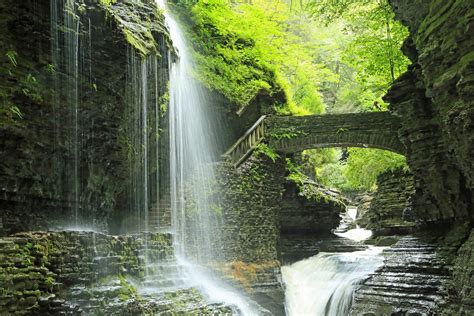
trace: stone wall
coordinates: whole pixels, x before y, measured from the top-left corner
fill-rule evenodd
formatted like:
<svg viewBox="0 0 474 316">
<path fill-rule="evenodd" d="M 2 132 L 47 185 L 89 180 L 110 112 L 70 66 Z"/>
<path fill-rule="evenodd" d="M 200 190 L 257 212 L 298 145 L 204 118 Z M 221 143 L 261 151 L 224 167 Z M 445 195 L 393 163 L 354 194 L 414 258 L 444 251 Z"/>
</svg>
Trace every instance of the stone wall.
<svg viewBox="0 0 474 316">
<path fill-rule="evenodd" d="M 180 283 L 184 269 L 177 264 L 174 257 L 171 234 L 144 234 L 132 236 L 112 236 L 89 232 L 48 232 L 30 232 L 0 239 L 0 310 L 10 315 L 54 315 L 58 314 L 79 315 L 125 315 L 178 314 L 211 315 L 236 313 L 235 309 L 218 303 L 210 303 L 194 288 L 185 283 Z"/>
<path fill-rule="evenodd" d="M 396 17 L 409 27 L 410 35 L 404 46 L 404 52 L 414 62 L 410 69 L 394 83 L 386 98 L 394 114 L 400 117 L 402 122 L 400 137 L 407 148 L 407 160 L 415 179 L 414 215 L 417 219 L 426 222 L 461 220 L 472 220 L 473 216 L 474 187 L 473 178 L 474 163 L 471 158 L 474 153 L 473 119 L 474 115 L 474 83 L 473 79 L 474 65 L 472 31 L 474 27 L 471 13 L 474 5 L 471 1 L 440 0 L 426 1 L 390 0 L 391 4 L 396 13 Z"/>
<path fill-rule="evenodd" d="M 117 237 L 92 233 L 63 232 L 57 233 L 23 233 L 0 239 L 0 305 L 2 310 L 12 314 L 67 312 L 78 313 L 83 309 L 93 311 L 101 306 L 112 312 L 114 303 L 117 304 L 115 312 L 131 303 L 129 299 L 138 295 L 125 278 L 141 279 L 145 274 L 145 262 L 142 255 L 146 241 L 153 254 L 154 258 L 164 260 L 173 258 L 173 253 L 170 235 L 147 235 L 132 237 Z M 99 302 L 93 295 L 93 287 L 110 286 L 111 296 L 98 293 Z"/>
<path fill-rule="evenodd" d="M 278 253 L 278 247 L 280 232 L 280 211 L 285 171 L 284 161 L 280 159 L 273 161 L 262 153 L 253 153 L 237 170 L 229 159 L 224 159 L 218 166 L 221 192 L 220 197 L 220 203 L 222 210 L 222 222 L 223 241 L 219 246 L 225 260 L 225 274 L 241 284 L 254 299 L 265 308 L 269 310 L 275 315 L 284 315 L 284 293 L 280 281 L 280 267 Z"/>
<path fill-rule="evenodd" d="M 279 159 L 274 162 L 263 154 L 250 156 L 237 170 L 227 159 L 219 164 L 219 178 L 222 182 L 220 186 L 223 191 L 221 195 L 221 204 L 223 208 L 223 219 L 224 223 L 223 230 L 226 236 L 225 246 L 222 250 L 227 253 L 226 258 L 231 261 L 238 260 L 245 262 L 259 262 L 277 260 L 277 243 L 279 235 L 279 216 L 281 196 L 283 189 L 285 170 L 283 161 Z"/>
<path fill-rule="evenodd" d="M 402 170 L 388 171 L 378 176 L 377 181 L 377 191 L 375 191 L 369 205 L 362 205 L 358 210 L 357 222 L 361 227 L 372 230 L 377 235 L 402 234 L 409 233 L 413 228 L 415 224 L 414 220 L 411 215 L 413 211 L 411 201 L 414 193 L 413 184 L 413 177 L 410 172 Z"/>
</svg>

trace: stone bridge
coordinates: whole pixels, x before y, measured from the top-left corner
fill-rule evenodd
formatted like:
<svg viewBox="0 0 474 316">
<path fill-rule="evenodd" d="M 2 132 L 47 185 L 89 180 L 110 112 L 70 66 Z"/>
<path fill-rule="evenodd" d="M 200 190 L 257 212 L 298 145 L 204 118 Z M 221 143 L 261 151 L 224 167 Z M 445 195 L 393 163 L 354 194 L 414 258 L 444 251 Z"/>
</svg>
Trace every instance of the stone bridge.
<svg viewBox="0 0 474 316">
<path fill-rule="evenodd" d="M 329 147 L 352 147 L 375 148 L 387 150 L 405 155 L 407 150 L 398 137 L 398 131 L 400 127 L 399 119 L 388 112 L 367 112 L 363 113 L 332 114 L 303 116 L 263 116 L 232 146 L 226 154 L 230 156 L 237 166 L 244 161 L 255 147 L 264 139 L 272 149 L 282 153 L 290 153 L 297 152 L 307 149 Z"/>
<path fill-rule="evenodd" d="M 265 123 L 265 136 L 270 147 L 280 152 L 288 153 L 301 151 L 307 149 L 325 147 L 352 147 L 379 148 L 395 152 L 401 154 L 405 154 L 406 149 L 397 136 L 400 125 L 399 119 L 388 112 L 367 112 L 362 113 L 334 114 L 306 116 L 274 116 L 266 118 Z"/>
</svg>

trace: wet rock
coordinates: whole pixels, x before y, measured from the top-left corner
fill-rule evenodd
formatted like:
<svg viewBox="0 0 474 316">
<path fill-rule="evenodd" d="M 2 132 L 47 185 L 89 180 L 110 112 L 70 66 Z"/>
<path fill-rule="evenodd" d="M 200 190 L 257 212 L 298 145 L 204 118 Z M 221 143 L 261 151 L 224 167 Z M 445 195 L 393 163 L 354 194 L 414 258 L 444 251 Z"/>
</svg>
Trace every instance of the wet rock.
<svg viewBox="0 0 474 316">
<path fill-rule="evenodd" d="M 137 54 L 157 56 L 156 70 L 158 94 L 162 96 L 167 88 L 168 54 L 170 43 L 164 25 L 164 18 L 154 1 L 113 1 L 109 7 L 96 0 L 73 1 L 76 5 L 76 12 L 63 12 L 65 1 L 19 1 L 7 0 L 0 3 L 1 21 L 0 47 L 3 52 L 11 51 L 16 54 L 19 67 L 12 66 L 5 54 L 0 57 L 0 72 L 5 75 L 0 78 L 1 111 L 0 126 L 0 184 L 0 236 L 31 230 L 63 230 L 72 224 L 71 220 L 80 208 L 80 223 L 93 223 L 97 230 L 120 232 L 128 224 L 135 225 L 129 217 L 130 203 L 124 195 L 130 183 L 130 166 L 127 151 L 130 145 L 123 132 L 128 114 L 127 107 L 129 103 L 126 96 L 128 55 L 135 47 Z M 70 14 L 78 19 L 76 61 L 67 60 L 65 54 L 76 48 L 66 46 L 68 42 L 65 38 L 68 32 L 61 18 Z M 71 122 L 71 105 L 67 96 L 72 79 L 77 80 L 77 90 L 78 98 L 77 125 L 81 128 L 77 142 L 70 138 L 74 126 Z M 4 122 L 4 114 L 12 104 L 19 107 L 23 115 L 21 120 Z M 66 63 L 78 65 L 77 74 L 72 77 L 66 68 Z M 56 9 L 58 14 L 57 29 L 50 24 L 56 19 L 52 14 Z M 32 86 L 24 87 L 27 78 L 34 78 Z M 72 181 L 79 188 L 77 194 L 73 194 Z M 70 171 L 77 167 L 78 178 L 71 175 Z M 72 143 L 76 143 L 78 151 L 74 152 Z M 77 166 L 73 164 L 75 155 L 77 159 Z M 30 92 L 27 96 L 22 90 Z M 153 202 L 158 199 L 153 195 Z"/>
<path fill-rule="evenodd" d="M 345 210 L 344 200 L 339 193 L 319 185 L 313 182 L 309 180 L 299 187 L 294 182 L 286 181 L 281 205 L 280 222 L 280 229 L 282 234 L 290 234 L 327 235 L 331 233 L 331 231 L 339 226 L 340 216 Z"/>
<path fill-rule="evenodd" d="M 474 309 L 474 292 L 473 288 L 474 280 L 474 233 L 472 230 L 469 237 L 464 243 L 457 252 L 457 256 L 453 264 L 453 276 L 449 286 L 447 302 L 444 306 L 443 310 L 443 314 L 450 315 L 470 315 Z"/>
<path fill-rule="evenodd" d="M 355 293 L 351 315 L 412 315 L 435 314 L 446 300 L 447 288 L 451 273 L 449 267 L 437 251 L 437 245 L 423 242 L 417 238 L 408 236 L 401 239 L 382 253 L 385 258 L 383 266 L 368 278 Z"/>
<path fill-rule="evenodd" d="M 413 62 L 406 73 L 395 81 L 385 99 L 390 105 L 390 109 L 401 118 L 402 126 L 398 134 L 407 148 L 407 161 L 414 176 L 413 219 L 426 223 L 442 222 L 447 223 L 454 220 L 473 219 L 474 175 L 474 162 L 471 158 L 474 154 L 474 106 L 472 73 L 474 68 L 472 30 L 472 19 L 469 12 L 473 9 L 473 1 L 426 1 L 394 0 L 389 2 L 394 9 L 397 18 L 410 27 L 410 37 L 405 41 L 404 50 Z"/>
<path fill-rule="evenodd" d="M 367 245 L 361 242 L 354 241 L 346 238 L 335 236 L 322 237 L 303 235 L 283 235 L 281 238 L 281 260 L 283 265 L 288 265 L 293 263 L 316 255 L 320 252 L 350 252 L 363 250 L 367 249 Z"/>
<path fill-rule="evenodd" d="M 412 221 L 408 221 L 408 213 L 412 208 L 412 200 L 414 193 L 413 178 L 410 172 L 402 170 L 388 171 L 378 176 L 377 181 L 377 190 L 373 193 L 371 198 L 365 198 L 358 210 L 357 219 L 357 224 L 362 227 L 373 231 L 374 235 L 393 235 L 410 233 L 414 230 L 416 223 Z"/>
</svg>

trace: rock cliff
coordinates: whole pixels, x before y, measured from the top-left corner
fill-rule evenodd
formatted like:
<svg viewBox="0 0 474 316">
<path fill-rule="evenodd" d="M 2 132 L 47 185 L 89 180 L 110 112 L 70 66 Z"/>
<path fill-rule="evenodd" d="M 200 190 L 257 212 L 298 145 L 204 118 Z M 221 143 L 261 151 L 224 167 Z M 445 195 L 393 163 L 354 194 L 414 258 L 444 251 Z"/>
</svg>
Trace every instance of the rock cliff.
<svg viewBox="0 0 474 316">
<path fill-rule="evenodd" d="M 473 129 L 474 107 L 474 54 L 474 42 L 472 38 L 474 24 L 472 16 L 473 5 L 472 1 L 439 1 L 418 1 L 390 0 L 397 18 L 407 25 L 411 33 L 405 43 L 404 52 L 413 62 L 408 71 L 394 83 L 386 98 L 391 105 L 391 110 L 402 119 L 402 127 L 399 133 L 402 141 L 407 147 L 407 159 L 415 180 L 414 214 L 417 220 L 424 222 L 463 220 L 472 220 L 474 195 L 473 171 L 474 137 Z"/>
<path fill-rule="evenodd" d="M 410 233 L 415 225 L 412 215 L 412 207 L 411 202 L 414 191 L 413 186 L 413 177 L 408 171 L 399 170 L 395 171 L 388 171 L 378 176 L 377 181 L 377 190 L 372 194 L 372 198 L 368 206 L 362 204 L 358 210 L 357 222 L 361 227 L 372 230 L 375 235 L 403 234 Z"/>
<path fill-rule="evenodd" d="M 0 235 L 35 229 L 63 228 L 72 224 L 83 226 L 87 224 L 103 231 L 123 229 L 121 220 L 130 208 L 132 197 L 129 191 L 137 174 L 151 176 L 157 169 L 138 170 L 135 155 L 141 150 L 139 145 L 131 136 L 130 130 L 139 122 L 140 114 L 134 109 L 140 94 L 146 97 L 151 110 L 166 93 L 167 81 L 169 41 L 163 25 L 165 19 L 157 10 L 154 1 L 122 1 L 111 3 L 104 1 L 7 1 L 0 3 L 2 33 L 0 37 L 1 56 L 0 103 L 0 183 Z M 154 122 L 150 120 L 149 141 L 157 144 Z M 157 196 L 150 196 L 151 200 L 156 201 Z M 148 74 L 141 73 L 144 66 Z M 147 85 L 140 86 L 145 78 Z M 158 161 L 164 157 L 152 157 Z M 155 152 L 149 148 L 149 155 Z"/>
</svg>

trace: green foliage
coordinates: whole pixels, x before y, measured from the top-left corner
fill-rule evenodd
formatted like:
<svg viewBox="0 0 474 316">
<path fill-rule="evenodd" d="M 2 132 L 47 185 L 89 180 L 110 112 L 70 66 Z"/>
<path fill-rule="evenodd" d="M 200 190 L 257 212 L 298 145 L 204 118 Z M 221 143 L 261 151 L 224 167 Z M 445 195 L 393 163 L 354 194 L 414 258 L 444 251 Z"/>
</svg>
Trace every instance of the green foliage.
<svg viewBox="0 0 474 316">
<path fill-rule="evenodd" d="M 345 164 L 340 163 L 341 157 L 341 150 L 334 148 L 320 148 L 316 149 L 306 150 L 302 153 L 302 157 L 300 167 L 303 172 L 311 178 L 324 185 L 331 188 L 336 188 L 340 189 L 344 187 L 346 180 L 344 173 Z"/>
<path fill-rule="evenodd" d="M 286 169 L 288 173 L 287 179 L 292 181 L 296 183 L 298 186 L 302 186 L 307 177 L 300 169 L 295 162 L 293 162 L 290 158 L 286 158 L 285 160 L 286 164 Z"/>
<path fill-rule="evenodd" d="M 341 80 L 339 85 L 327 87 L 336 99 L 334 111 L 338 112 L 363 110 L 376 111 L 386 109 L 387 106 L 380 97 L 387 91 L 389 84 L 405 71 L 409 61 L 402 53 L 400 49 L 403 41 L 408 35 L 406 28 L 399 22 L 394 20 L 394 14 L 387 0 L 312 0 L 308 5 L 308 9 L 311 13 L 313 18 L 328 25 L 339 25 L 341 31 L 347 35 L 346 43 L 340 52 L 340 60 Z"/>
<path fill-rule="evenodd" d="M 261 91 L 265 91 L 270 94 L 277 92 L 281 89 L 276 83 L 275 69 L 269 62 L 272 53 L 263 48 L 262 38 L 267 30 L 275 34 L 275 27 L 274 22 L 264 18 L 264 11 L 257 12 L 250 6 L 242 6 L 242 10 L 234 11 L 226 0 L 208 0 L 206 1 L 198 1 L 195 5 L 191 6 L 192 36 L 196 51 L 196 58 L 198 65 L 198 76 L 208 87 L 223 94 L 238 105 L 245 106 Z M 272 43 L 266 43 L 270 48 Z"/>
<path fill-rule="evenodd" d="M 21 111 L 17 106 L 14 105 L 9 108 L 11 112 L 15 114 L 15 115 L 21 119 L 23 118 L 23 115 Z"/>
<path fill-rule="evenodd" d="M 262 154 L 268 157 L 274 162 L 280 157 L 273 149 L 266 144 L 265 143 L 261 143 L 256 146 L 254 151 L 257 155 Z"/>
<path fill-rule="evenodd" d="M 376 149 L 350 148 L 348 151 L 349 155 L 345 171 L 345 175 L 347 179 L 347 187 L 354 189 L 371 190 L 375 189 L 376 181 L 378 175 L 386 171 L 402 168 L 407 169 L 406 160 L 404 156 L 384 150 Z"/>
<path fill-rule="evenodd" d="M 297 128 L 292 126 L 290 127 L 284 127 L 276 128 L 272 131 L 270 135 L 272 138 L 279 139 L 289 139 L 302 135 L 306 135 L 308 134 L 304 131 L 300 130 Z"/>
<path fill-rule="evenodd" d="M 268 94 L 276 97 L 275 108 L 280 113 L 299 115 L 322 113 L 324 108 L 320 86 L 324 80 L 334 81 L 336 77 L 322 64 L 317 62 L 307 40 L 317 35 L 312 30 L 312 25 L 302 23 L 297 15 L 292 12 L 286 3 L 267 0 L 257 0 L 250 3 L 230 3 L 225 0 L 200 0 L 193 4 L 183 5 L 187 10 L 182 10 L 190 22 L 190 34 L 196 51 L 197 75 L 206 86 L 221 93 L 240 107 L 245 107 L 259 94 Z M 281 104 L 283 100 L 287 104 Z"/>
<path fill-rule="evenodd" d="M 378 175 L 386 171 L 402 168 L 407 170 L 406 160 L 404 156 L 384 150 L 364 148 L 349 148 L 345 154 L 339 149 L 328 148 L 324 149 L 307 150 L 303 154 L 303 161 L 301 164 L 305 174 L 308 174 L 320 183 L 324 185 L 342 190 L 374 190 L 376 187 L 376 180 Z M 348 159 L 342 159 L 345 155 Z"/>
<path fill-rule="evenodd" d="M 34 68 L 29 60 L 22 59 L 16 51 L 10 50 L 0 56 L 0 72 L 5 75 L 0 79 L 0 127 L 4 127 L 9 126 L 14 127 L 18 127 L 24 124 L 23 120 L 27 115 L 24 111 L 30 103 L 34 103 L 41 106 L 44 102 L 44 96 L 47 91 L 45 84 L 38 79 L 41 72 Z"/>
<path fill-rule="evenodd" d="M 6 54 L 6 55 L 8 58 L 11 64 L 16 67 L 18 65 L 17 60 L 17 53 L 14 51 L 8 51 Z"/>
<path fill-rule="evenodd" d="M 99 0 L 101 4 L 105 6 L 109 6 L 115 3 L 116 3 L 117 0 Z"/>
</svg>

